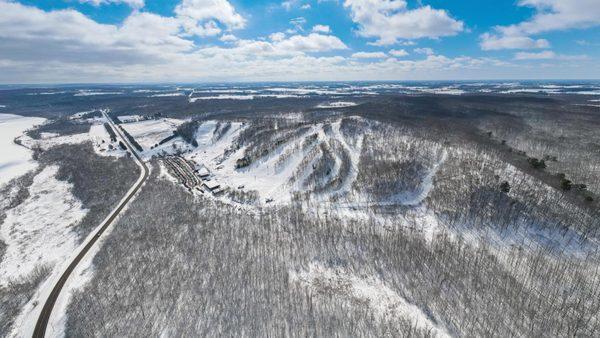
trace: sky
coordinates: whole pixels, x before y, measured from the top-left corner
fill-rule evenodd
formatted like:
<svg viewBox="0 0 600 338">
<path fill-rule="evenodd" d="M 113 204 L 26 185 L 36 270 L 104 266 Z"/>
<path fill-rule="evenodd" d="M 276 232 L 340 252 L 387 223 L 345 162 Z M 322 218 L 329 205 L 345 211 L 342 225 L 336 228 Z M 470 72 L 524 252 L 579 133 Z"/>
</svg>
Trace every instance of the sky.
<svg viewBox="0 0 600 338">
<path fill-rule="evenodd" d="M 436 80 L 549 79 L 600 79 L 600 0 L 288 0 L 284 1 L 250 0 L 0 0 L 0 84 L 46 83 L 142 83 L 272 81 Z"/>
</svg>

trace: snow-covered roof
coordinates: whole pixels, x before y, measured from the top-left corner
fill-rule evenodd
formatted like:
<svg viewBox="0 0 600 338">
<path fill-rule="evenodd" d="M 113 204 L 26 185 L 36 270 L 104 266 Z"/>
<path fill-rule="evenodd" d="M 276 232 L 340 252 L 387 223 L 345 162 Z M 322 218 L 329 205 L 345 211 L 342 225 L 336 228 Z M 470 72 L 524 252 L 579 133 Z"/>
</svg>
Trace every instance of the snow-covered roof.
<svg viewBox="0 0 600 338">
<path fill-rule="evenodd" d="M 198 172 L 198 175 L 201 176 L 206 176 L 210 174 L 210 173 L 205 167 L 201 167 Z"/>
<path fill-rule="evenodd" d="M 219 187 L 221 185 L 215 181 L 206 181 L 205 180 L 204 185 L 211 190 L 213 190 Z"/>
</svg>

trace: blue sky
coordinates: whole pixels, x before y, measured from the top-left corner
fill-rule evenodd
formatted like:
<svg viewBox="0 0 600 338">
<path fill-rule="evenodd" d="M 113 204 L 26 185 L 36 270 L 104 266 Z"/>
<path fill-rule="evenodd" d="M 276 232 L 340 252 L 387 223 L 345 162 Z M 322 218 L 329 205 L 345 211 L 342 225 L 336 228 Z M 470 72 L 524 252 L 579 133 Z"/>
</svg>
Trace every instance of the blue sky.
<svg viewBox="0 0 600 338">
<path fill-rule="evenodd" d="M 0 0 L 0 81 L 4 83 L 127 82 L 162 82 L 328 80 L 564 79 L 599 79 L 600 74 L 600 0 L 428 1 L 396 0 L 291 0 L 284 1 L 194 0 Z"/>
</svg>

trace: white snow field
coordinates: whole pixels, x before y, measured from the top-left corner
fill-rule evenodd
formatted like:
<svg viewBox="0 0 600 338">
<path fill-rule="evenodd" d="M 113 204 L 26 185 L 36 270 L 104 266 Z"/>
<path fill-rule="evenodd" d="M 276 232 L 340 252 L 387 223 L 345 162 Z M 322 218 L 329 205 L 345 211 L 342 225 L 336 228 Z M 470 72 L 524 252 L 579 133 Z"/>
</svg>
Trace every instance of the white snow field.
<svg viewBox="0 0 600 338">
<path fill-rule="evenodd" d="M 71 184 L 55 179 L 58 169 L 55 165 L 45 168 L 33 178 L 33 183 L 29 189 L 30 196 L 23 203 L 7 212 L 7 216 L 0 230 L 1 240 L 7 244 L 6 253 L 0 265 L 0 285 L 6 285 L 10 280 L 14 280 L 29 274 L 39 265 L 53 265 L 58 262 L 62 262 L 73 250 L 77 245 L 77 234 L 71 231 L 71 227 L 79 222 L 87 212 L 82 205 L 71 193 Z"/>
<path fill-rule="evenodd" d="M 36 163 L 31 158 L 31 151 L 23 146 L 14 143 L 14 139 L 22 135 L 24 131 L 44 122 L 45 118 L 31 117 L 25 117 L 17 115 L 7 114 L 0 114 L 0 187 L 12 179 L 22 175 L 36 167 Z"/>
<path fill-rule="evenodd" d="M 221 185 L 233 189 L 243 186 L 245 191 L 256 191 L 263 202 L 267 200 L 273 204 L 277 204 L 289 202 L 294 192 L 304 190 L 302 186 L 303 180 L 294 181 L 293 176 L 305 170 L 302 165 L 309 151 L 300 149 L 306 136 L 317 133 L 319 141 L 327 142 L 333 138 L 341 138 L 339 131 L 339 121 L 332 124 L 333 129 L 338 131 L 330 136 L 324 132 L 322 123 L 314 125 L 303 134 L 290 140 L 276 149 L 270 154 L 258 160 L 246 168 L 236 169 L 236 161 L 243 156 L 246 147 L 241 147 L 227 156 L 223 155 L 233 144 L 240 132 L 248 126 L 238 122 L 231 123 L 231 127 L 223 136 L 216 140 L 214 134 L 217 123 L 216 121 L 207 121 L 201 125 L 197 131 L 196 136 L 198 147 L 185 154 L 186 158 L 206 167 Z M 352 158 L 357 159 L 360 152 L 360 144 L 356 147 L 348 147 Z M 336 174 L 340 166 L 339 159 L 336 159 L 336 164 L 333 170 Z M 305 178 L 308 174 L 300 173 L 300 177 Z"/>
<path fill-rule="evenodd" d="M 39 147 L 41 149 L 46 150 L 58 145 L 65 144 L 76 144 L 91 141 L 96 153 L 103 156 L 111 156 L 120 157 L 125 155 L 127 152 L 119 148 L 118 142 L 111 142 L 110 137 L 103 124 L 106 121 L 102 118 L 95 119 L 86 121 L 92 124 L 89 132 L 62 136 L 52 133 L 41 133 L 41 139 L 34 139 L 26 135 L 22 135 L 18 137 L 20 142 L 27 148 Z"/>
<path fill-rule="evenodd" d="M 164 118 L 162 119 L 148 120 L 121 124 L 122 127 L 143 147 L 144 151 L 148 150 L 153 146 L 157 144 L 162 140 L 172 135 L 174 130 L 185 121 L 181 120 Z"/>
<path fill-rule="evenodd" d="M 316 108 L 328 109 L 333 108 L 341 108 L 354 106 L 358 105 L 354 102 L 346 101 L 337 101 L 335 102 L 327 102 L 317 105 Z"/>
<path fill-rule="evenodd" d="M 197 148 L 191 147 L 178 138 L 152 150 L 144 151 L 144 157 L 149 158 L 151 154 L 166 154 L 181 151 L 183 157 L 196 163 L 196 167 L 208 169 L 212 181 L 216 181 L 225 190 L 257 193 L 259 205 L 279 205 L 289 203 L 295 194 L 312 191 L 314 185 L 326 185 L 331 182 L 335 182 L 334 186 L 310 194 L 310 200 L 329 207 L 346 209 L 367 208 L 371 206 L 390 206 L 394 205 L 417 206 L 424 202 L 433 187 L 433 180 L 439 167 L 445 160 L 446 154 L 432 146 L 432 157 L 437 160 L 422 172 L 421 180 L 415 191 L 400 191 L 395 195 L 385 199 L 373 200 L 371 196 L 360 191 L 354 184 L 357 178 L 364 137 L 363 132 L 357 132 L 352 135 L 341 133 L 341 118 L 328 122 L 314 123 L 273 149 L 267 154 L 256 159 L 248 167 L 236 168 L 236 162 L 243 157 L 249 145 L 238 146 L 238 136 L 248 128 L 252 128 L 248 123 L 232 122 L 226 132 L 218 137 L 215 133 L 219 122 L 215 121 L 206 121 L 201 124 L 196 133 Z M 320 161 L 331 160 L 331 169 L 325 177 L 315 178 L 313 172 Z M 321 146 L 331 153 L 331 159 L 324 154 Z M 231 202 L 227 196 L 221 196 L 222 201 Z M 146 135 L 140 130 L 133 130 L 140 135 Z M 307 142 L 311 136 L 315 139 L 311 142 Z"/>
</svg>

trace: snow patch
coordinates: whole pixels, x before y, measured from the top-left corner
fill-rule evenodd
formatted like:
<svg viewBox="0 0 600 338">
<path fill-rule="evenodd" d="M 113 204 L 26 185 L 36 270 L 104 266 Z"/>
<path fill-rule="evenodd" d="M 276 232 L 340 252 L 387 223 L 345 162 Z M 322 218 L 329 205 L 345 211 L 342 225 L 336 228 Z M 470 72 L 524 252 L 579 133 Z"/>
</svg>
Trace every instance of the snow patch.
<svg viewBox="0 0 600 338">
<path fill-rule="evenodd" d="M 331 108 L 341 108 L 354 106 L 358 105 L 354 102 L 344 101 L 337 101 L 335 102 L 328 102 L 317 105 L 316 108 L 326 109 Z"/>
<path fill-rule="evenodd" d="M 376 319 L 381 321 L 401 318 L 409 321 L 419 329 L 430 330 L 439 336 L 446 337 L 450 336 L 444 328 L 433 321 L 418 307 L 410 303 L 376 276 L 359 276 L 341 267 L 331 268 L 318 263 L 311 263 L 307 271 L 289 271 L 291 280 L 313 290 L 318 294 L 327 293 L 353 301 L 353 304 L 364 304 L 372 311 Z"/>
<path fill-rule="evenodd" d="M 159 119 L 148 120 L 124 124 L 121 125 L 129 134 L 133 136 L 136 141 L 142 146 L 145 151 L 157 144 L 162 140 L 173 135 L 173 131 L 181 124 L 185 121 L 174 119 L 163 118 Z"/>
<path fill-rule="evenodd" d="M 87 213 L 80 202 L 71 193 L 72 187 L 69 183 L 57 180 L 55 176 L 58 170 L 58 166 L 49 166 L 36 175 L 29 190 L 30 196 L 20 205 L 8 211 L 6 219 L 0 231 L 3 240 L 7 245 L 5 256 L 0 265 L 0 284 L 5 285 L 10 281 L 31 273 L 37 265 L 54 264 L 61 262 L 70 255 L 77 245 L 78 239 L 77 234 L 71 230 Z"/>
<path fill-rule="evenodd" d="M 227 100 L 225 99 L 234 100 L 252 100 L 254 99 L 254 95 L 217 95 L 215 96 L 191 97 L 187 100 L 191 103 L 193 103 L 199 100 Z"/>
<path fill-rule="evenodd" d="M 144 117 L 140 115 L 124 115 L 122 116 L 118 116 L 118 118 L 121 122 L 125 123 L 136 122 L 144 120 Z"/>
<path fill-rule="evenodd" d="M 101 92 L 103 91 L 84 90 L 80 90 L 73 96 L 89 96 L 108 95 L 118 95 L 123 94 L 123 92 L 111 91 Z"/>
<path fill-rule="evenodd" d="M 181 92 L 176 92 L 174 93 L 168 93 L 154 94 L 149 97 L 170 97 L 185 96 L 185 94 Z"/>
</svg>

